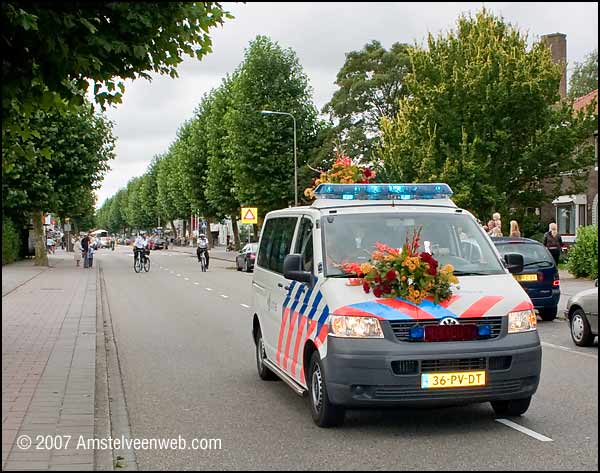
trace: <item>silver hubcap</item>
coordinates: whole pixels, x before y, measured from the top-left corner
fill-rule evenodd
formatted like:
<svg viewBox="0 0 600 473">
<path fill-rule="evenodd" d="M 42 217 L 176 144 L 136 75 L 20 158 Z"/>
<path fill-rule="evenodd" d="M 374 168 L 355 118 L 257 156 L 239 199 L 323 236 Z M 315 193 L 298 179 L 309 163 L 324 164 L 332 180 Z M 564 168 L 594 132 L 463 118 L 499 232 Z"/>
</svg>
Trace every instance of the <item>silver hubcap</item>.
<svg viewBox="0 0 600 473">
<path fill-rule="evenodd" d="M 322 389 L 322 379 L 320 369 L 318 365 L 316 365 L 315 369 L 312 376 L 312 397 L 313 405 L 318 413 L 321 407 Z"/>
<path fill-rule="evenodd" d="M 582 340 L 584 332 L 584 322 L 582 316 L 579 314 L 575 314 L 572 320 L 571 327 L 572 334 L 575 340 L 580 341 Z"/>
</svg>

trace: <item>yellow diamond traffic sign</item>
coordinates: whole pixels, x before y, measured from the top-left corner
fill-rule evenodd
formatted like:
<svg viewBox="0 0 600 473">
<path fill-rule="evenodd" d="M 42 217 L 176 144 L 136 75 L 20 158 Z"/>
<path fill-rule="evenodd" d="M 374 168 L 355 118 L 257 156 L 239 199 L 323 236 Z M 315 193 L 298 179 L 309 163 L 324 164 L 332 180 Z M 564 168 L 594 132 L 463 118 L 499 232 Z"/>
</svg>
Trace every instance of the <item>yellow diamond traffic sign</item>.
<svg viewBox="0 0 600 473">
<path fill-rule="evenodd" d="M 258 222 L 258 213 L 257 208 L 253 207 L 249 208 L 245 207 L 241 209 L 241 220 L 242 224 L 257 224 Z"/>
</svg>

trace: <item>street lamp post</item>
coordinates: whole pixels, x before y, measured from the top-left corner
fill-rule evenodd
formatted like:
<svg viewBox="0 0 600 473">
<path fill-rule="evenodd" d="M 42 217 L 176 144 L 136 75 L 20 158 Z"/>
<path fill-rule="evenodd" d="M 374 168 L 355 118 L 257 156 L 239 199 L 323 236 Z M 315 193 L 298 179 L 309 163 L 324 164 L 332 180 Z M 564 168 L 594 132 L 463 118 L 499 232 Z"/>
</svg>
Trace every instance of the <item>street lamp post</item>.
<svg viewBox="0 0 600 473">
<path fill-rule="evenodd" d="M 283 115 L 290 116 L 293 121 L 294 143 L 294 184 L 295 202 L 295 206 L 298 206 L 298 187 L 297 164 L 297 156 L 296 133 L 296 122 L 295 118 L 291 113 L 285 112 L 276 111 L 262 110 L 260 114 L 267 115 Z"/>
</svg>

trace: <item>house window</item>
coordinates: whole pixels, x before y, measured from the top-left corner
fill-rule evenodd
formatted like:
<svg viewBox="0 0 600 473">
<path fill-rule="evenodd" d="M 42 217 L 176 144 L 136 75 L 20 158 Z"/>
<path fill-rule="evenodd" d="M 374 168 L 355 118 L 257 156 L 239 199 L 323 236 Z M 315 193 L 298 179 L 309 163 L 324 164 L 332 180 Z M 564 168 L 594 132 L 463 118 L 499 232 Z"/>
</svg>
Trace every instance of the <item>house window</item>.
<svg viewBox="0 0 600 473">
<path fill-rule="evenodd" d="M 575 222 L 574 205 L 561 205 L 556 207 L 558 231 L 562 234 L 575 234 Z"/>
<path fill-rule="evenodd" d="M 586 206 L 585 204 L 582 204 L 578 205 L 579 212 L 579 216 L 577 224 L 577 226 L 582 226 L 586 225 Z"/>
</svg>

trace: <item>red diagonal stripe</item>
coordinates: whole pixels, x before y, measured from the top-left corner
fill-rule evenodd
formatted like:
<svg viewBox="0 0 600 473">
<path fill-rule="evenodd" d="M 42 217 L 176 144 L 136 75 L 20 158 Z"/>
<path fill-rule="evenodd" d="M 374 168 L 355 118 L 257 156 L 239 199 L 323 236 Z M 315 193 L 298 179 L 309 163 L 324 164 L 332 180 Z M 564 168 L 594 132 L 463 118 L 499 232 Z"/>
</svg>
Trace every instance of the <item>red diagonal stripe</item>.
<svg viewBox="0 0 600 473">
<path fill-rule="evenodd" d="M 393 308 L 398 310 L 402 312 L 410 317 L 414 319 L 424 318 L 435 318 L 433 315 L 409 303 L 396 299 L 377 299 L 376 302 Z"/>
<path fill-rule="evenodd" d="M 285 328 L 290 310 L 287 307 L 283 312 L 280 328 L 276 356 L 276 363 L 279 367 L 281 364 L 281 357 L 280 359 L 283 337 L 285 332 Z"/>
<path fill-rule="evenodd" d="M 318 335 L 315 339 L 315 345 L 319 348 L 323 345 L 324 341 L 328 334 L 328 324 L 324 324 L 321 329 Z"/>
<path fill-rule="evenodd" d="M 512 309 L 511 312 L 522 311 L 526 310 L 533 309 L 533 304 L 529 301 L 523 301 Z"/>
<path fill-rule="evenodd" d="M 451 298 L 445 301 L 439 303 L 439 305 L 445 308 L 457 301 L 461 297 L 458 295 L 452 295 Z"/>
<path fill-rule="evenodd" d="M 298 331 L 295 342 L 294 346 L 294 350 L 292 359 L 291 372 L 292 376 L 296 377 L 295 376 L 297 361 L 299 348 L 303 333 L 304 333 L 304 326 L 306 323 L 306 317 L 302 315 L 300 322 L 298 325 Z"/>
<path fill-rule="evenodd" d="M 299 314 L 297 311 L 294 311 L 291 317 L 287 337 L 283 359 L 283 366 L 284 370 L 287 370 L 288 361 L 289 357 L 288 356 L 293 332 L 296 324 L 297 318 Z"/>
<path fill-rule="evenodd" d="M 360 316 L 371 317 L 376 318 L 380 320 L 384 320 L 382 318 L 371 313 L 349 306 L 344 306 L 335 310 L 332 315 L 349 316 Z"/>
<path fill-rule="evenodd" d="M 477 317 L 481 317 L 485 315 L 491 307 L 492 307 L 500 301 L 503 300 L 503 296 L 484 296 L 464 311 L 459 317 L 464 318 Z"/>
</svg>

